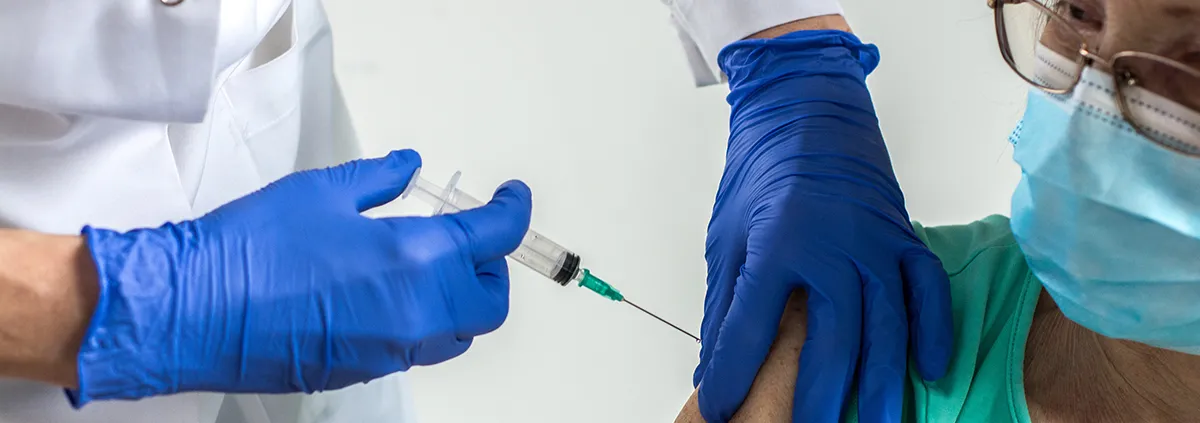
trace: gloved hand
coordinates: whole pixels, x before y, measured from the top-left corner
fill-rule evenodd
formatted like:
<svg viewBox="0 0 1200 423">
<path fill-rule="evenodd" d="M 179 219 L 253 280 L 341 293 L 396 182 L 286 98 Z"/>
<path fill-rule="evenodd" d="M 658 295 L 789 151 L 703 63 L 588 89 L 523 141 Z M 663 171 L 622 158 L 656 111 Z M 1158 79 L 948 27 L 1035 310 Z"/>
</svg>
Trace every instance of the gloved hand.
<svg viewBox="0 0 1200 423">
<path fill-rule="evenodd" d="M 495 330 L 505 320 L 508 309 L 509 281 L 505 255 L 515 250 L 527 230 L 531 211 L 531 192 L 520 182 L 504 183 L 487 206 L 455 214 L 432 217 L 365 218 L 360 212 L 393 201 L 405 188 L 421 160 L 413 150 L 396 151 L 383 158 L 356 161 L 332 168 L 295 173 L 196 220 L 121 233 L 90 227 L 83 229 L 102 284 L 98 304 L 78 358 L 79 388 L 67 393 L 77 407 L 95 399 L 131 399 L 188 391 L 276 393 L 336 389 L 421 365 L 432 365 L 463 354 L 476 336 Z"/>
<path fill-rule="evenodd" d="M 695 373 L 701 413 L 710 422 L 726 422 L 741 404 L 776 335 L 788 295 L 797 288 L 808 291 L 808 337 L 802 351 L 794 404 L 794 422 L 838 422 L 851 385 L 858 384 L 860 422 L 899 422 L 910 345 L 920 374 L 928 380 L 943 375 L 953 346 L 948 278 L 939 260 L 917 238 L 910 223 L 864 79 L 878 65 L 878 50 L 841 31 L 802 31 L 775 39 L 738 41 L 721 52 L 721 65 L 730 80 L 731 130 L 725 171 L 718 191 L 707 240 L 708 286 L 702 330 L 701 362 Z"/>
</svg>

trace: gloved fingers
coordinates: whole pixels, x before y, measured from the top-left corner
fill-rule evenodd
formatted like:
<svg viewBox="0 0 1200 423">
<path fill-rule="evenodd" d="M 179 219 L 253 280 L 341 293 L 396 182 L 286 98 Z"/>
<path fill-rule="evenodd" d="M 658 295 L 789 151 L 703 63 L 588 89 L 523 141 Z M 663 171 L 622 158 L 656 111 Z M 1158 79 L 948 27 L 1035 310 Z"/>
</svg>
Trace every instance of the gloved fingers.
<svg viewBox="0 0 1200 423">
<path fill-rule="evenodd" d="M 325 176 L 333 187 L 345 190 L 352 200 L 357 211 L 361 212 L 387 203 L 397 198 L 406 188 L 416 170 L 422 166 L 421 158 L 417 152 L 408 149 L 392 151 L 385 157 L 356 160 L 316 172 Z"/>
<path fill-rule="evenodd" d="M 411 366 L 428 366 L 441 363 L 457 357 L 466 352 L 473 342 L 472 338 L 459 339 L 453 335 L 448 335 L 426 340 L 419 344 L 410 348 L 405 351 L 407 355 L 406 359 Z"/>
<path fill-rule="evenodd" d="M 707 283 L 700 337 L 702 341 L 699 363 L 693 375 L 693 385 L 698 386 L 706 372 L 718 340 L 722 325 L 727 316 L 734 297 L 734 289 L 741 269 L 745 262 L 745 241 L 731 243 L 735 245 L 720 244 L 715 241 L 721 238 L 710 234 L 707 249 L 706 260 L 708 264 Z"/>
<path fill-rule="evenodd" d="M 510 181 L 501 185 L 487 204 L 481 207 L 447 215 L 462 231 L 465 236 L 466 247 L 470 253 L 474 263 L 481 263 L 501 258 L 517 249 L 529 228 L 532 208 L 532 195 L 528 186 L 519 181 Z"/>
<path fill-rule="evenodd" d="M 478 285 L 462 291 L 463 295 L 453 299 L 457 334 L 459 338 L 475 337 L 494 331 L 502 325 L 508 316 L 510 292 L 509 271 L 506 260 L 502 258 L 476 265 L 477 278 L 466 282 Z"/>
<path fill-rule="evenodd" d="M 899 262 L 888 268 L 880 269 L 870 268 L 862 269 L 863 277 L 864 319 L 862 343 L 862 360 L 859 368 L 858 393 L 859 422 L 868 423 L 900 422 L 903 404 L 903 391 L 907 378 L 908 328 Z"/>
<path fill-rule="evenodd" d="M 839 266 L 822 266 L 824 269 L 813 269 L 808 273 L 822 276 L 821 284 L 806 283 L 808 294 L 808 324 L 806 341 L 801 352 L 794 399 L 793 422 L 839 423 L 843 406 L 853 382 L 859 360 L 862 329 L 862 305 L 861 278 L 855 268 Z M 820 266 L 821 262 L 811 261 L 809 267 Z"/>
<path fill-rule="evenodd" d="M 925 380 L 935 380 L 941 378 L 946 372 L 953 349 L 954 333 L 949 280 L 943 265 L 937 257 L 922 245 L 919 252 L 906 255 L 902 263 L 908 320 L 910 327 L 911 344 L 918 371 Z"/>
<path fill-rule="evenodd" d="M 703 379 L 710 363 L 721 331 L 721 327 L 727 317 L 730 306 L 733 300 L 733 296 L 735 281 L 710 283 L 706 292 L 704 310 L 700 333 L 701 341 L 700 360 L 693 374 L 693 386 L 697 387 Z M 711 272 L 709 278 L 713 278 Z"/>
<path fill-rule="evenodd" d="M 755 280 L 750 268 L 743 270 L 734 288 L 734 296 L 726 318 L 723 322 L 704 376 L 698 387 L 698 403 L 701 414 L 708 422 L 727 422 L 742 404 L 775 339 L 792 285 L 776 281 L 761 283 Z"/>
</svg>

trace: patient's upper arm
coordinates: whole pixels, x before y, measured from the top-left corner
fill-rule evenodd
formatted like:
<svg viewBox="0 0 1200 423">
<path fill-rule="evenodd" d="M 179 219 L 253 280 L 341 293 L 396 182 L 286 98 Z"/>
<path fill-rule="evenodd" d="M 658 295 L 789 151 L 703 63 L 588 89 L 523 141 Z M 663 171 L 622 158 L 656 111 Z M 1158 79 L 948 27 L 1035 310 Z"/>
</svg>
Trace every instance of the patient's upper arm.
<svg viewBox="0 0 1200 423">
<path fill-rule="evenodd" d="M 806 306 L 807 294 L 800 289 L 792 294 L 782 319 L 777 337 L 744 402 L 731 422 L 778 423 L 790 423 L 792 419 L 792 407 L 800 352 L 806 337 L 806 327 L 807 321 Z M 700 423 L 704 421 L 699 412 L 696 394 L 694 391 L 675 421 L 677 423 Z M 721 381 L 705 381 L 705 383 L 718 383 Z"/>
</svg>

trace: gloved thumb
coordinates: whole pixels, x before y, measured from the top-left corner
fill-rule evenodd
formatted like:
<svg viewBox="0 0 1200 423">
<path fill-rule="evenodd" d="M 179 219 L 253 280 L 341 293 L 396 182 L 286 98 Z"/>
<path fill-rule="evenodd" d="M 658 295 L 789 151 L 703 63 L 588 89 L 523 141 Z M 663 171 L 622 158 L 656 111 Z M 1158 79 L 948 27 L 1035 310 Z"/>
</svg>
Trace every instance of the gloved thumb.
<svg viewBox="0 0 1200 423">
<path fill-rule="evenodd" d="M 922 251 L 908 254 L 902 262 L 902 267 L 910 332 L 910 343 L 918 371 L 923 379 L 932 381 L 940 378 L 945 374 L 953 347 L 953 320 L 950 293 L 950 282 L 941 262 L 934 254 L 922 246 Z"/>
<path fill-rule="evenodd" d="M 501 258 L 517 249 L 529 228 L 532 208 L 532 194 L 527 185 L 519 181 L 510 181 L 501 185 L 494 194 L 492 199 L 484 206 L 444 216 L 456 221 L 465 234 L 467 244 L 475 263 L 481 263 Z"/>
<path fill-rule="evenodd" d="M 393 151 L 386 156 L 378 158 L 356 160 L 324 170 L 324 175 L 335 189 L 341 189 L 352 199 L 357 211 L 361 212 L 387 203 L 397 198 L 407 187 L 416 170 L 421 167 L 421 158 L 416 151 L 407 149 Z"/>
</svg>

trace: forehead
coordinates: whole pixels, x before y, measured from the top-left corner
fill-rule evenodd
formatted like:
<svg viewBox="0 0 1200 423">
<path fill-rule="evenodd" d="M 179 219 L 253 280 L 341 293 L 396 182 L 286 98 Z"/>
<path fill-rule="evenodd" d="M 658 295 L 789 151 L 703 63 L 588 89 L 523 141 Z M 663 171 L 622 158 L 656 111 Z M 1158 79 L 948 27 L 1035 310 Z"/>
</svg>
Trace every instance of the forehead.
<svg viewBox="0 0 1200 423">
<path fill-rule="evenodd" d="M 1200 16 L 1200 0 L 1058 0 L 1067 3 L 1092 4 L 1101 5 L 1110 11 L 1109 18 L 1124 18 L 1155 17 L 1175 19 L 1194 19 Z"/>
<path fill-rule="evenodd" d="M 1060 13 L 1066 12 L 1073 6 L 1085 12 L 1089 17 L 1103 22 L 1103 30 L 1088 37 L 1101 37 L 1090 41 L 1105 49 L 1135 49 L 1159 53 L 1186 54 L 1200 50 L 1200 0 L 1051 0 L 1059 5 Z"/>
<path fill-rule="evenodd" d="M 1186 19 L 1194 19 L 1200 15 L 1200 0 L 1140 0 L 1145 4 L 1157 6 L 1162 12 L 1177 18 Z"/>
</svg>

